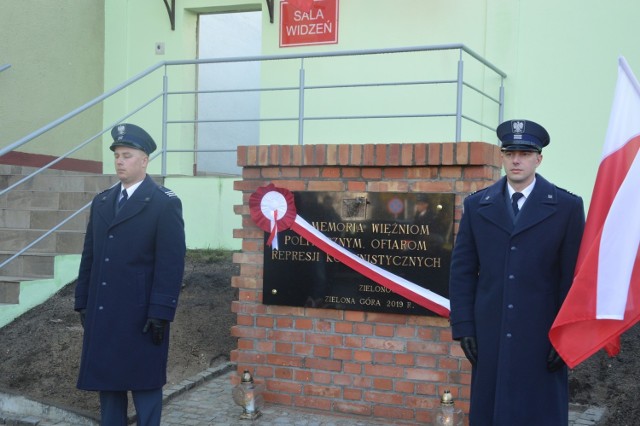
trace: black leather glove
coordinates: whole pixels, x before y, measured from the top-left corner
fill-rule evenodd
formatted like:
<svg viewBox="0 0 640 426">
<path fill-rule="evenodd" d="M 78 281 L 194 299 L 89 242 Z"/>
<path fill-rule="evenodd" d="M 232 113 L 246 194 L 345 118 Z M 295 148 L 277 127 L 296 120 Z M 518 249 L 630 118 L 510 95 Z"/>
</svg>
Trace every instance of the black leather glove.
<svg viewBox="0 0 640 426">
<path fill-rule="evenodd" d="M 466 357 L 474 367 L 477 361 L 477 345 L 476 338 L 472 336 L 467 337 L 462 337 L 460 340 L 461 347 L 464 352 Z"/>
<path fill-rule="evenodd" d="M 549 352 L 547 359 L 547 368 L 549 372 L 554 372 L 559 370 L 566 365 L 564 361 L 557 352 L 553 346 L 552 346 Z"/>
<path fill-rule="evenodd" d="M 80 320 L 80 322 L 84 330 L 85 325 L 86 313 L 86 309 L 81 309 L 77 312 L 79 312 Z"/>
<path fill-rule="evenodd" d="M 166 327 L 168 321 L 160 319 L 149 318 L 146 323 L 143 329 L 143 333 L 147 333 L 147 331 L 151 330 L 151 335 L 153 343 L 157 345 L 161 345 L 163 341 Z"/>
</svg>

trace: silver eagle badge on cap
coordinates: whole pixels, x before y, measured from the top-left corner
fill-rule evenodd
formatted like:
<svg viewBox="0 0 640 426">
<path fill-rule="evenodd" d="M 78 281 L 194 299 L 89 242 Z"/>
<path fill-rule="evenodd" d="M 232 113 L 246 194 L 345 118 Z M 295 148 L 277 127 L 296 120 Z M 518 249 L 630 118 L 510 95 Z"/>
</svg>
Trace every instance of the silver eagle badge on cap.
<svg viewBox="0 0 640 426">
<path fill-rule="evenodd" d="M 512 132 L 516 134 L 519 134 L 524 133 L 525 127 L 525 123 L 522 121 L 514 121 L 511 123 L 512 127 Z"/>
</svg>

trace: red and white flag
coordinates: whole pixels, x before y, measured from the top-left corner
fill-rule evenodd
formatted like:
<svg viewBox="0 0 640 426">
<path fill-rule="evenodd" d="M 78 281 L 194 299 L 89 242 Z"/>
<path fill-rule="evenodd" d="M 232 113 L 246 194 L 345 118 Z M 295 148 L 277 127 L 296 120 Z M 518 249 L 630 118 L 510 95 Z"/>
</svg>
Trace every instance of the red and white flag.
<svg viewBox="0 0 640 426">
<path fill-rule="evenodd" d="M 640 320 L 640 256 L 639 252 L 640 234 L 640 86 L 625 59 L 619 57 L 618 78 L 601 160 L 595 183 L 577 263 L 572 287 L 549 333 L 552 344 L 571 369 L 603 347 L 611 357 L 620 352 L 620 335 Z"/>
</svg>

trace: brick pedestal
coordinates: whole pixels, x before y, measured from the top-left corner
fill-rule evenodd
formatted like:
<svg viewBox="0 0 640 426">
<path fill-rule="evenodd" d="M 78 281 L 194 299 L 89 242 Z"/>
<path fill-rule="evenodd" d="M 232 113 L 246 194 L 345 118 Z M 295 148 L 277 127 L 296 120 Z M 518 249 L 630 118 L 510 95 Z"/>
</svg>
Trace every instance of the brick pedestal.
<svg viewBox="0 0 640 426">
<path fill-rule="evenodd" d="M 459 408 L 468 411 L 470 368 L 457 342 L 452 342 L 448 319 L 436 317 L 262 305 L 263 233 L 251 220 L 248 204 L 249 197 L 256 189 L 269 183 L 294 191 L 405 192 L 443 192 L 456 194 L 455 230 L 461 217 L 461 203 L 465 196 L 494 182 L 500 177 L 499 146 L 481 142 L 454 143 L 363 145 L 253 146 L 238 148 L 238 164 L 243 167 L 242 180 L 235 182 L 235 189 L 243 192 L 243 204 L 234 208 L 242 218 L 242 229 L 234 229 L 234 237 L 242 239 L 242 252 L 234 255 L 234 262 L 240 265 L 240 275 L 233 278 L 232 285 L 238 289 L 239 297 L 231 308 L 238 316 L 231 333 L 238 338 L 238 348 L 230 354 L 240 373 L 247 368 L 252 372 L 257 383 L 264 383 L 266 402 L 366 416 L 419 422 L 429 424 L 444 390 L 450 390 Z"/>
</svg>

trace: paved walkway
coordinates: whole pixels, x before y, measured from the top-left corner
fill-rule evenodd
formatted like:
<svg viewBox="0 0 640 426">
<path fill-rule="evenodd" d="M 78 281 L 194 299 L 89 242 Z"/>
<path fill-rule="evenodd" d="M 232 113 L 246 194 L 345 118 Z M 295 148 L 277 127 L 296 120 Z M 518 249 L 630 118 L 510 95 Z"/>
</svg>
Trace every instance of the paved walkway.
<svg viewBox="0 0 640 426">
<path fill-rule="evenodd" d="M 360 416 L 346 416 L 269 404 L 261 410 L 262 415 L 254 421 L 239 420 L 242 409 L 233 402 L 230 375 L 236 374 L 233 365 L 227 364 L 216 368 L 209 369 L 177 385 L 164 389 L 165 401 L 163 412 L 162 426 L 315 426 L 360 426 L 407 425 L 412 423 L 400 422 L 392 423 L 388 420 L 377 420 Z M 37 413 L 31 413 L 19 416 L 0 413 L 0 424 L 35 426 L 96 426 L 98 422 L 71 413 L 48 409 Z M 597 426 L 604 413 L 603 409 L 592 407 L 572 406 L 569 418 L 569 426 Z"/>
</svg>

